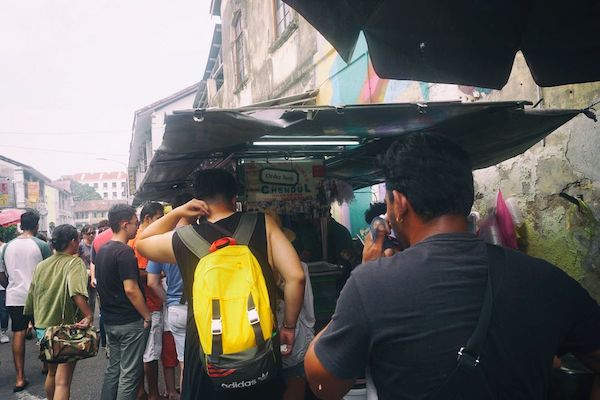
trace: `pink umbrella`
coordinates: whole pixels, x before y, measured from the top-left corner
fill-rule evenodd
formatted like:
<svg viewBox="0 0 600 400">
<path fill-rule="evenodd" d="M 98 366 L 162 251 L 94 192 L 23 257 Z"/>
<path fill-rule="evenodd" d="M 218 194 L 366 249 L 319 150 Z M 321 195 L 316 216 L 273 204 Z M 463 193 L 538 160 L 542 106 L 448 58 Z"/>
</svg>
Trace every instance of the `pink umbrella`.
<svg viewBox="0 0 600 400">
<path fill-rule="evenodd" d="M 5 209 L 0 212 L 0 226 L 7 226 L 15 224 L 20 222 L 21 215 L 26 212 L 25 210 L 15 209 Z"/>
</svg>

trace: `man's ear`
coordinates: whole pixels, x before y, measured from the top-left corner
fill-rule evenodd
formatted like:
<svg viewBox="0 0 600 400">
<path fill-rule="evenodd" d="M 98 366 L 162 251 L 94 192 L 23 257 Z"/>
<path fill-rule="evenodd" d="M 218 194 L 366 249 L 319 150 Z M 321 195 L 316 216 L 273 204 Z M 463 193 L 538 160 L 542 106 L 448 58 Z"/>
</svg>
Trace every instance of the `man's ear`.
<svg viewBox="0 0 600 400">
<path fill-rule="evenodd" d="M 395 209 L 395 215 L 399 218 L 406 218 L 406 215 L 410 207 L 409 202 L 405 195 L 395 190 L 392 191 L 393 201 L 393 206 Z"/>
</svg>

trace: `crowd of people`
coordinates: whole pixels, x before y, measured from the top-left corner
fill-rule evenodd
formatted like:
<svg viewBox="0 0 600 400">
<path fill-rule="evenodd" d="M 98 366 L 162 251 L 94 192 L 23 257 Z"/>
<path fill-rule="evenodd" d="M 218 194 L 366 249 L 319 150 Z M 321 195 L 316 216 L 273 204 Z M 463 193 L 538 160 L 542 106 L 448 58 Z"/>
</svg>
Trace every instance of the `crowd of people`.
<svg viewBox="0 0 600 400">
<path fill-rule="evenodd" d="M 467 219 L 475 197 L 469 156 L 448 138 L 430 133 L 408 134 L 389 148 L 380 160 L 387 188 L 385 208 L 374 212 L 384 214 L 402 248 L 384 248 L 388 231 L 385 227 L 365 237 L 362 264 L 354 269 L 340 295 L 332 321 L 314 337 L 313 295 L 306 263 L 321 250 L 310 234 L 289 232 L 275 213 L 236 213 L 238 183 L 228 171 L 208 168 L 195 174 L 192 193 L 177 195 L 167 213 L 162 203 L 146 203 L 138 214 L 130 205 L 118 204 L 109 209 L 108 222 L 99 227 L 85 226 L 80 233 L 70 225 L 57 226 L 52 233 L 51 246 L 36 237 L 39 215 L 28 211 L 21 217 L 22 234 L 1 249 L 0 282 L 5 287 L 6 306 L 12 322 L 16 393 L 28 385 L 24 372 L 24 339 L 31 322 L 39 339 L 47 327 L 67 322 L 82 328 L 92 326 L 97 292 L 101 343 L 109 357 L 101 392 L 101 400 L 124 399 L 302 399 L 311 392 L 320 398 L 341 399 L 367 370 L 379 399 L 480 399 L 483 388 L 497 399 L 547 399 L 552 368 L 558 357 L 570 351 L 594 373 L 600 373 L 600 307 L 580 285 L 555 266 L 515 251 L 491 247 L 469 232 Z M 49 399 L 68 399 L 75 363 L 47 365 L 46 391 Z M 334 250 L 331 260 L 339 264 L 353 259 L 351 242 L 332 220 L 328 223 Z M 230 258 L 215 256 L 234 243 L 250 251 L 240 253 L 255 270 L 241 283 Z M 234 297 L 226 297 L 247 283 L 251 289 L 237 329 L 230 330 Z M 247 330 L 256 341 L 235 354 L 236 363 L 223 364 L 235 341 Z M 209 258 L 223 270 L 231 267 L 231 281 L 202 262 Z M 159 393 L 159 361 L 163 367 L 166 393 Z M 213 282 L 221 293 L 199 283 Z M 209 306 L 199 304 L 210 291 Z M 8 327 L 0 317 L 1 329 Z"/>
</svg>

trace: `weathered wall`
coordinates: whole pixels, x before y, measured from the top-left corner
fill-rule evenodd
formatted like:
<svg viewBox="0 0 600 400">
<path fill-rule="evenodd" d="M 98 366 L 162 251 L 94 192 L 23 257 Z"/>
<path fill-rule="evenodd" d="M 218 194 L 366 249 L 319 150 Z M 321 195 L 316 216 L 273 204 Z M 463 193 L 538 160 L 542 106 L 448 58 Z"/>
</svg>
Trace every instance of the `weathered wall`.
<svg viewBox="0 0 600 400">
<path fill-rule="evenodd" d="M 294 25 L 286 34 L 284 40 L 276 36 L 273 6 L 273 1 L 252 1 L 230 0 L 222 4 L 222 53 L 224 69 L 224 83 L 217 100 L 220 107 L 236 107 L 303 92 L 315 88 L 313 58 L 316 51 L 317 32 L 303 19 L 294 13 L 295 17 Z M 236 81 L 233 58 L 233 18 L 237 13 L 241 13 L 246 57 L 245 62 L 246 78 L 241 84 Z"/>
<path fill-rule="evenodd" d="M 477 197 L 476 208 L 483 213 L 494 203 L 497 190 L 502 190 L 504 197 L 515 197 L 524 215 L 525 223 L 522 233 L 526 240 L 528 254 L 543 258 L 559 266 L 584 285 L 596 300 L 600 299 L 600 208 L 600 125 L 583 115 L 579 115 L 522 155 L 486 169 L 475 172 Z M 584 108 L 600 98 L 600 83 L 574 85 L 537 89 L 522 57 L 518 57 L 509 84 L 503 91 L 494 91 L 488 95 L 486 100 L 500 100 L 519 99 L 530 100 L 535 103 L 540 97 L 544 99 L 541 108 Z M 581 198 L 585 204 L 579 207 L 558 196 L 562 192 Z"/>
<path fill-rule="evenodd" d="M 580 115 L 523 154 L 496 166 L 475 172 L 477 198 L 475 208 L 484 215 L 490 205 L 494 205 L 498 190 L 502 190 L 504 197 L 515 197 L 526 221 L 521 233 L 526 239 L 527 253 L 547 260 L 559 266 L 584 285 L 596 299 L 600 300 L 600 207 L 600 124 Z M 317 66 L 317 80 L 320 84 L 319 104 L 339 104 L 460 100 L 465 101 L 529 100 L 533 103 L 545 98 L 538 108 L 584 108 L 600 98 L 600 83 L 584 84 L 541 89 L 536 86 L 522 56 L 518 55 L 508 84 L 501 91 L 456 85 L 433 84 L 420 82 L 382 80 L 376 76 L 369 61 L 365 41 L 360 39 L 350 64 L 345 64 L 326 42 L 319 41 L 319 52 L 315 59 Z M 558 196 L 562 192 L 581 198 L 590 209 L 579 208 Z M 350 213 L 360 213 L 364 208 L 364 204 L 352 203 Z"/>
</svg>

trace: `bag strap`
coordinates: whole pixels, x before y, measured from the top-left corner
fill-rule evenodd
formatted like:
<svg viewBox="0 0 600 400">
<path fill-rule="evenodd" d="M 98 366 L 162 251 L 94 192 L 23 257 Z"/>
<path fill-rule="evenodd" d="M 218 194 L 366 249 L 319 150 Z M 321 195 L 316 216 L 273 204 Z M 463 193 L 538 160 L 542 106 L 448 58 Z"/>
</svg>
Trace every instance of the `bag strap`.
<svg viewBox="0 0 600 400">
<path fill-rule="evenodd" d="M 223 235 L 235 238 L 238 243 L 248 245 L 257 223 L 257 213 L 243 213 L 236 229 L 233 234 L 224 228 L 215 223 L 204 222 L 209 226 Z M 185 225 L 177 230 L 177 234 L 187 248 L 200 259 L 208 254 L 211 244 L 201 235 L 195 230 L 193 225 Z"/>
<path fill-rule="evenodd" d="M 66 306 L 69 296 L 69 292 L 68 287 L 69 287 L 68 283 L 69 273 L 68 268 L 70 268 L 73 263 L 74 261 L 75 263 L 75 258 L 73 258 L 69 264 L 67 268 L 67 270 L 65 274 L 65 294 L 64 299 L 61 316 L 61 325 L 65 325 L 65 312 Z"/>
<path fill-rule="evenodd" d="M 211 244 L 199 234 L 195 230 L 193 225 L 185 225 L 177 230 L 177 234 L 187 249 L 195 255 L 200 259 L 209 254 L 209 251 Z"/>
<path fill-rule="evenodd" d="M 8 245 L 12 240 L 4 244 L 0 250 L 0 263 L 3 267 L 6 278 L 10 277 L 9 276 L 7 269 L 7 267 L 5 263 L 4 254 Z"/>
<path fill-rule="evenodd" d="M 458 350 L 457 365 L 445 383 L 426 398 L 426 400 L 437 400 L 458 398 L 459 394 L 461 399 L 493 399 L 494 397 L 487 381 L 480 366 L 480 357 L 483 346 L 486 339 L 492 315 L 494 294 L 493 289 L 493 282 L 498 280 L 498 277 L 506 263 L 506 253 L 504 249 L 497 246 L 486 244 L 488 264 L 488 274 L 485 294 L 481 311 L 476 328 L 468 340 L 466 345 Z"/>
</svg>

